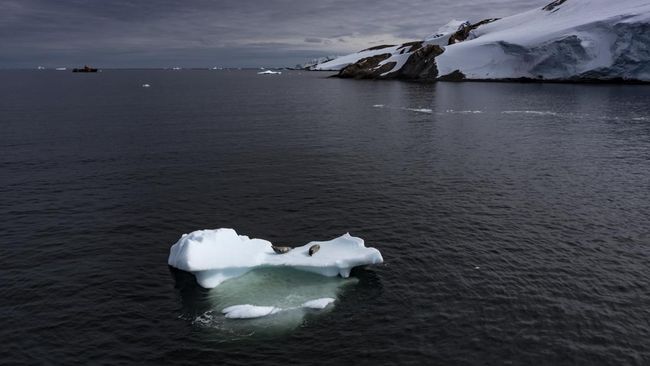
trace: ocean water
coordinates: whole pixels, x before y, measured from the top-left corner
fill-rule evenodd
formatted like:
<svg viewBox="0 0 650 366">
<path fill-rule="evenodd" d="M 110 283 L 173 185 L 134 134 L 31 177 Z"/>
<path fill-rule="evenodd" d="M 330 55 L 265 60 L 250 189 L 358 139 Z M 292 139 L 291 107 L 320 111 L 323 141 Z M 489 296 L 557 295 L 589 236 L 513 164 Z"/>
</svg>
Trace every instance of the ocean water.
<svg viewBox="0 0 650 366">
<path fill-rule="evenodd" d="M 106 71 L 95 74 L 43 71 L 0 71 L 0 364 L 250 364 L 629 365 L 650 365 L 650 90 L 648 86 L 526 84 L 508 83 L 417 83 L 338 80 L 325 73 L 285 72 L 281 75 L 257 75 L 255 71 Z M 191 275 L 167 267 L 168 248 L 183 234 L 197 229 L 231 227 L 243 234 L 294 246 L 351 232 L 382 252 L 385 264 L 355 271 L 349 280 L 323 278 L 288 270 L 260 270 L 210 291 L 197 287 Z M 337 299 L 327 310 L 280 314 L 256 320 L 223 319 L 222 306 L 247 300 L 298 302 L 323 294 Z"/>
</svg>

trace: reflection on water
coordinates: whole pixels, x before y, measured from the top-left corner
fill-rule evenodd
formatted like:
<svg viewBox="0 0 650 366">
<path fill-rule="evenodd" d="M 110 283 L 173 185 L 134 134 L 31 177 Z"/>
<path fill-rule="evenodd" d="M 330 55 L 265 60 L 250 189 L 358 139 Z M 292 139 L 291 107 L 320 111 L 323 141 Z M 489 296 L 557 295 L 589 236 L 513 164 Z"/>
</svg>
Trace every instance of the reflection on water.
<svg viewBox="0 0 650 366">
<path fill-rule="evenodd" d="M 170 268 L 176 281 L 176 286 L 180 293 L 183 306 L 183 317 L 197 326 L 220 330 L 227 338 L 257 335 L 272 335 L 284 333 L 302 325 L 307 317 L 322 315 L 332 310 L 337 304 L 342 293 L 359 282 L 357 278 L 324 277 L 320 275 L 283 267 L 257 268 L 240 277 L 228 280 L 215 288 L 207 290 L 197 285 L 192 274 Z M 228 307 L 246 304 L 263 307 L 274 307 L 278 310 L 269 315 L 245 319 L 229 319 L 222 312 Z M 336 301 L 322 309 L 314 309 L 304 304 L 321 298 L 332 298 Z"/>
</svg>

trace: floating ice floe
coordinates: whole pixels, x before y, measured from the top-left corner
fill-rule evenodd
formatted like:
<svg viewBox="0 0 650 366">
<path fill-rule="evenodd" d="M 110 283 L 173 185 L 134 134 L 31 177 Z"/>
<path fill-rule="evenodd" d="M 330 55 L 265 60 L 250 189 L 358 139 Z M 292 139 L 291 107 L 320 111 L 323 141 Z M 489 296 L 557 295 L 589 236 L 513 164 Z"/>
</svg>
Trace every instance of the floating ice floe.
<svg viewBox="0 0 650 366">
<path fill-rule="evenodd" d="M 143 86 L 141 87 L 145 88 L 149 88 L 150 86 L 150 84 L 145 84 L 147 83 L 141 85 Z"/>
<path fill-rule="evenodd" d="M 261 239 L 251 239 L 247 236 L 239 235 L 233 229 L 197 230 L 189 234 L 185 234 L 171 247 L 168 263 L 172 267 L 192 273 L 201 287 L 214 288 L 226 280 L 240 276 L 257 267 L 282 266 L 315 273 L 330 277 L 339 276 L 347 278 L 354 267 L 382 263 L 383 259 L 378 249 L 365 247 L 363 239 L 346 234 L 329 241 L 312 242 L 292 249 L 284 254 L 275 254 L 271 242 Z M 309 254 L 309 248 L 317 243 L 321 249 L 311 257 Z"/>
<path fill-rule="evenodd" d="M 429 114 L 433 113 L 432 109 L 424 108 L 402 108 L 405 110 L 414 112 L 419 113 Z"/>
<path fill-rule="evenodd" d="M 267 70 L 263 71 L 257 73 L 260 75 L 278 75 L 282 73 L 278 71 L 276 71 L 270 70 Z"/>
<path fill-rule="evenodd" d="M 335 298 L 321 298 L 307 301 L 300 306 L 286 308 L 282 308 L 274 306 L 259 306 L 248 304 L 228 306 L 222 310 L 222 312 L 226 318 L 235 319 L 249 319 L 262 317 L 275 314 L 284 311 L 296 310 L 302 308 L 309 309 L 322 310 L 335 301 Z"/>
</svg>

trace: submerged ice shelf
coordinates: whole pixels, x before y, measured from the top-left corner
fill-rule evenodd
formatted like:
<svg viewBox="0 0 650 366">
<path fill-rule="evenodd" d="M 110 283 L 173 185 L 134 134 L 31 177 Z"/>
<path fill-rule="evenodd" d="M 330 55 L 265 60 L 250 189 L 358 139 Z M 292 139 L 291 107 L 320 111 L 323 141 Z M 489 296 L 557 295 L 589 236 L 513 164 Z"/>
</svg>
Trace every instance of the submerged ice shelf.
<svg viewBox="0 0 650 366">
<path fill-rule="evenodd" d="M 214 230 L 200 230 L 184 235 L 171 247 L 168 262 L 170 266 L 194 274 L 199 285 L 205 288 L 213 288 L 225 281 L 243 275 L 256 267 L 284 266 L 332 277 L 339 275 L 344 278 L 348 277 L 352 268 L 365 265 L 382 263 L 383 259 L 378 249 L 365 247 L 363 239 L 346 234 L 329 241 L 312 242 L 295 248 L 284 254 L 277 254 L 273 251 L 271 242 L 261 239 L 251 239 L 247 236 L 239 235 L 232 229 L 218 229 Z M 320 245 L 320 251 L 309 257 L 309 248 L 316 244 Z"/>
</svg>

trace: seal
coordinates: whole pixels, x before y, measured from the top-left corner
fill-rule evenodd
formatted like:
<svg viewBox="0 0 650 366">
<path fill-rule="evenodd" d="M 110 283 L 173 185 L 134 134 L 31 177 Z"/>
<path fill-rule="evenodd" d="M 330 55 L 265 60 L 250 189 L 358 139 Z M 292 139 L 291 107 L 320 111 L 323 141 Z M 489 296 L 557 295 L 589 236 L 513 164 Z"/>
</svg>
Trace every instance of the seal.
<svg viewBox="0 0 650 366">
<path fill-rule="evenodd" d="M 272 247 L 273 251 L 277 254 L 284 254 L 288 252 L 292 249 L 291 247 L 283 246 L 276 246 L 272 245 Z"/>
<path fill-rule="evenodd" d="M 320 245 L 317 244 L 312 246 L 309 249 L 309 256 L 313 256 L 320 248 Z"/>
</svg>

